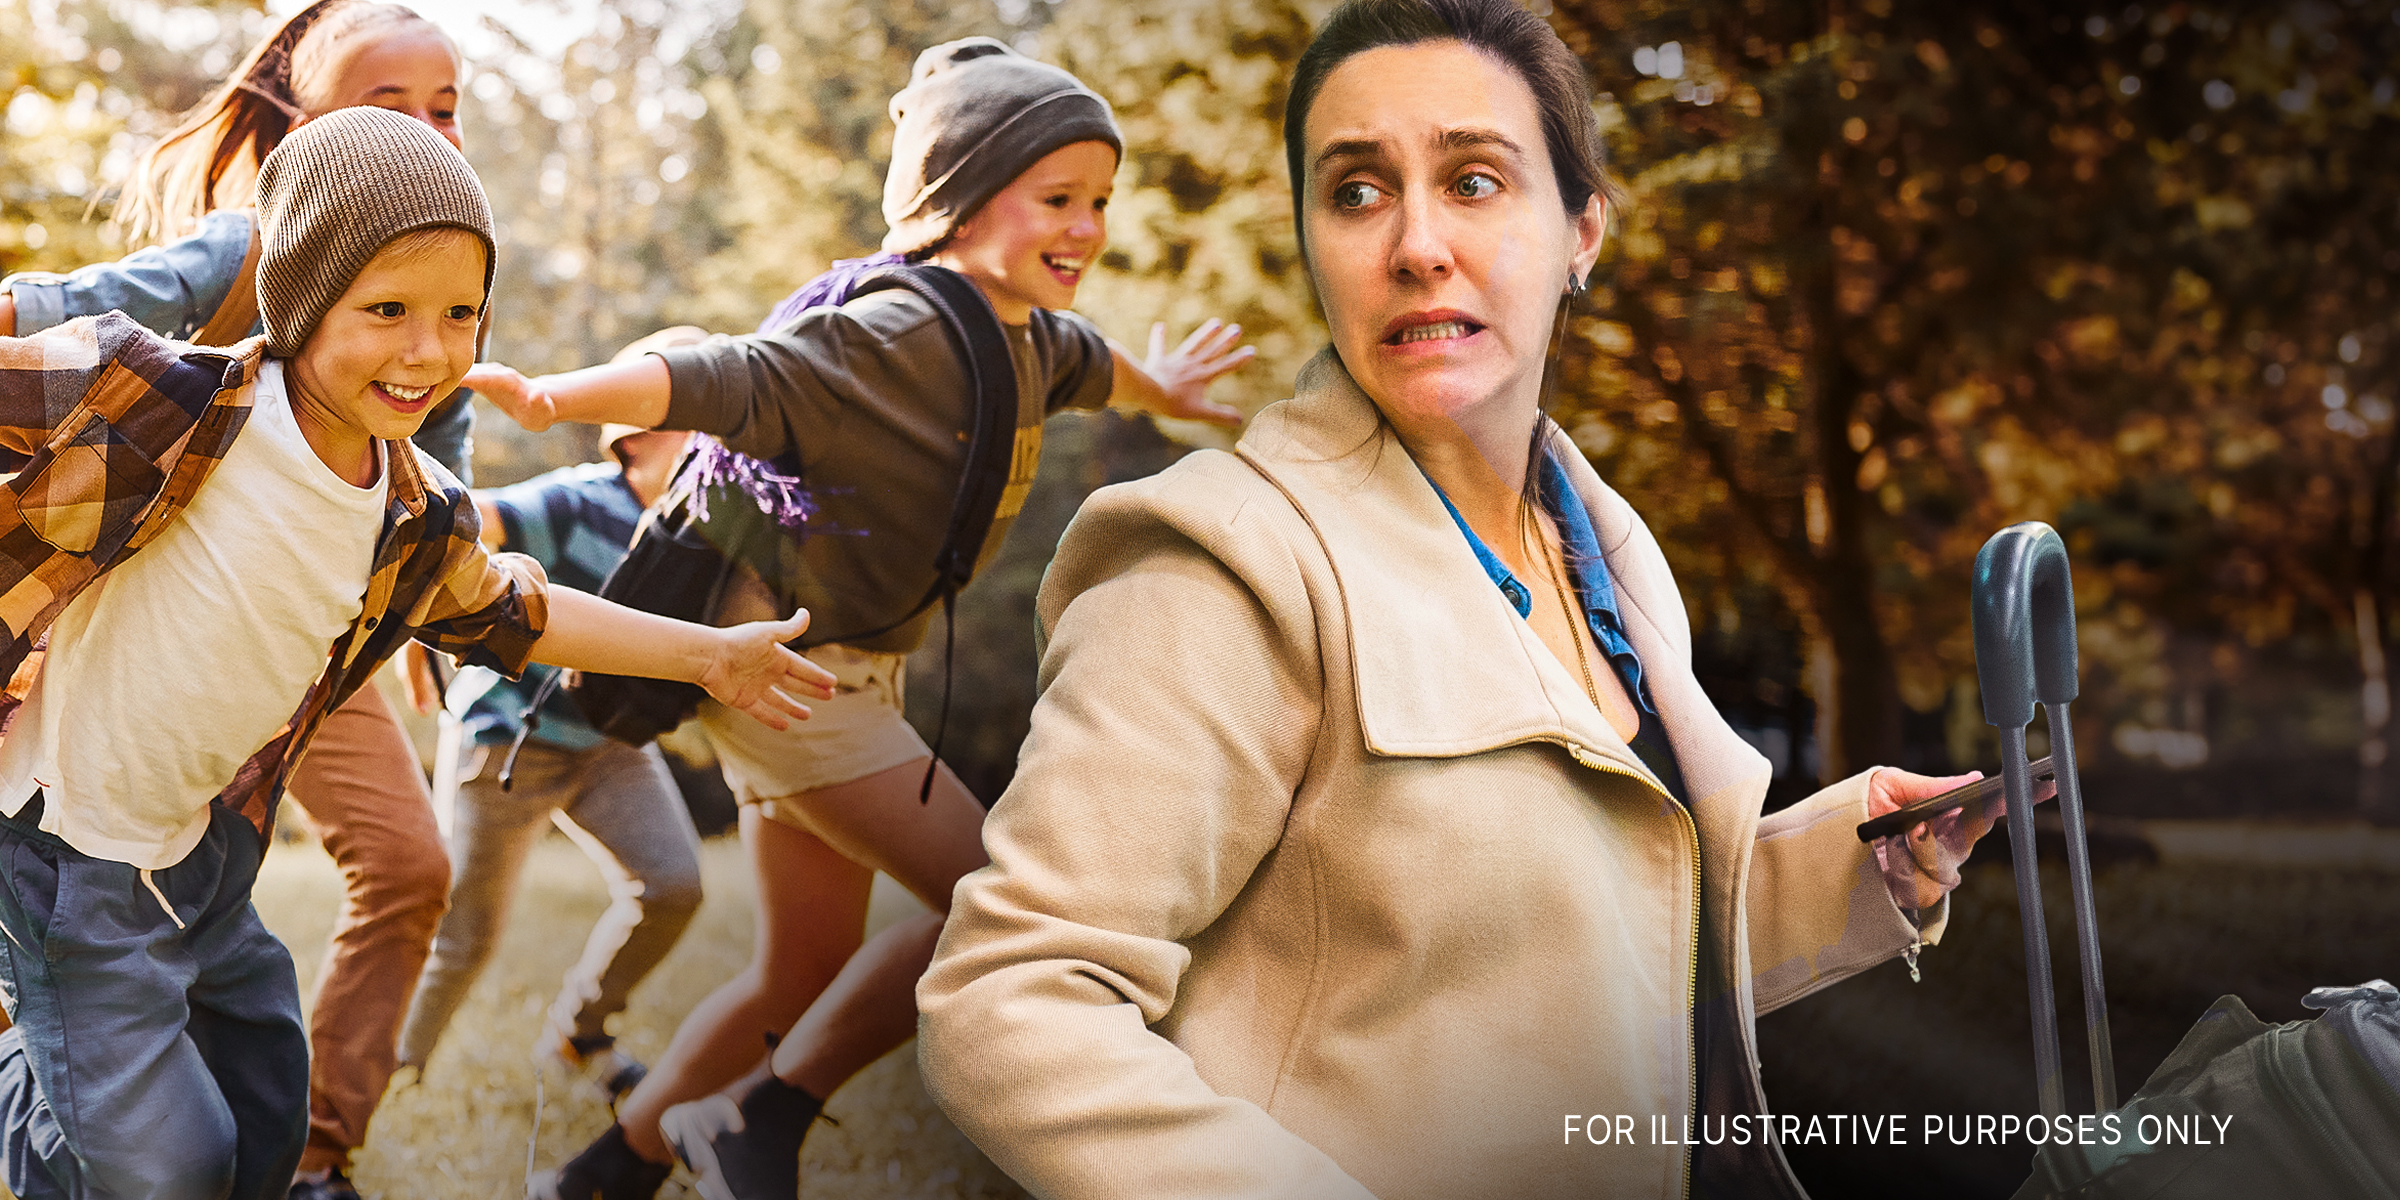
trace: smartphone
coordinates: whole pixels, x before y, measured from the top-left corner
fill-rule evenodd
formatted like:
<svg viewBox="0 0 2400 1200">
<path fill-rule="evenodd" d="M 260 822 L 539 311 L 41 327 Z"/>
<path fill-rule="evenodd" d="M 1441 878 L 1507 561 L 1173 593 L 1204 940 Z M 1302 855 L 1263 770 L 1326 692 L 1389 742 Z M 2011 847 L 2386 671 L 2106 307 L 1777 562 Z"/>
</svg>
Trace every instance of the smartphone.
<svg viewBox="0 0 2400 1200">
<path fill-rule="evenodd" d="M 1904 833 L 1915 825 L 1963 807 L 1972 802 L 1981 802 L 2002 795 L 2004 788 L 2004 776 L 1996 773 L 1977 781 L 1938 795 L 1913 802 L 1899 809 L 1861 824 L 1856 831 L 1861 842 L 1872 842 L 1880 838 Z M 2029 764 L 2031 784 L 2037 785 L 2054 779 L 2052 757 L 2046 756 Z"/>
</svg>

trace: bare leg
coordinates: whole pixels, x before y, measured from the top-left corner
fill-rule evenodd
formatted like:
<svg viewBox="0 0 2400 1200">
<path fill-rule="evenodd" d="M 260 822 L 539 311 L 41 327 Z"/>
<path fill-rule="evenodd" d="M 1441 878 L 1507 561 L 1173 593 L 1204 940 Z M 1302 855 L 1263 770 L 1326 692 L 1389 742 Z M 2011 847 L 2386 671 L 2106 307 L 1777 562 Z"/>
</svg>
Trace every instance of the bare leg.
<svg viewBox="0 0 2400 1200">
<path fill-rule="evenodd" d="M 667 1107 L 717 1089 L 765 1060 L 768 1034 L 781 1035 L 829 985 L 860 946 L 873 871 L 847 859 L 807 832 L 765 818 L 754 805 L 741 813 L 741 835 L 750 849 L 758 891 L 758 926 L 753 959 L 743 972 L 710 994 L 688 1014 L 645 1080 L 620 1105 L 617 1116 L 630 1148 L 655 1163 L 671 1157 L 657 1130 L 657 1118 Z"/>
<path fill-rule="evenodd" d="M 820 1098 L 828 1097 L 852 1076 L 916 1035 L 917 1019 L 913 990 L 929 964 L 944 921 L 940 914 L 925 914 L 894 924 L 866 944 L 775 1049 L 770 1067 L 779 1078 Z"/>
<path fill-rule="evenodd" d="M 778 1076 L 822 1099 L 855 1074 L 916 1034 L 914 987 L 928 965 L 957 880 L 988 861 L 979 838 L 984 809 L 946 767 L 939 768 L 929 800 L 917 801 L 927 761 L 921 760 L 810 794 L 801 801 L 811 823 L 843 854 L 894 878 L 935 911 L 886 928 L 858 952 L 779 1044 L 772 1065 Z"/>
<path fill-rule="evenodd" d="M 943 924 L 941 915 L 925 914 L 899 922 L 868 941 L 767 1059 L 724 1090 L 737 1097 L 772 1075 L 819 1098 L 830 1095 L 861 1070 L 915 1035 L 916 1012 L 913 1002 L 895 1002 L 894 997 L 911 993 L 929 962 Z"/>
<path fill-rule="evenodd" d="M 915 1035 L 914 986 L 930 959 L 942 920 L 934 913 L 893 926 L 862 947 L 858 940 L 873 871 L 889 874 L 939 914 L 946 914 L 956 880 L 987 862 L 979 836 L 984 809 L 946 767 L 939 770 L 928 802 L 917 799 L 928 760 L 920 760 L 795 798 L 821 839 L 762 818 L 755 807 L 744 809 L 744 836 L 752 839 L 754 826 L 813 844 L 816 851 L 856 872 L 856 916 L 843 916 L 851 938 L 842 957 L 805 987 L 798 977 L 759 967 L 770 955 L 766 938 L 810 939 L 811 910 L 802 907 L 771 929 L 762 919 L 762 949 L 751 967 L 688 1016 L 660 1064 L 618 1110 L 628 1144 L 645 1158 L 664 1163 L 668 1153 L 656 1123 L 666 1108 L 722 1088 L 763 1061 L 762 1026 L 732 1023 L 704 1035 L 695 1030 L 719 997 L 743 985 L 766 994 L 739 1014 L 751 1020 L 772 1015 L 779 1000 L 791 1016 L 770 1027 L 795 1046 L 774 1056 L 778 1075 L 823 1099 L 863 1068 Z M 762 908 L 767 907 L 768 862 L 755 854 L 761 874 Z M 672 1062 L 679 1072 L 671 1085 L 660 1081 Z M 789 956 L 822 968 L 821 957 Z M 688 1039 L 695 1045 L 687 1060 L 678 1056 Z M 827 952 L 834 946 L 829 937 L 818 943 Z M 828 926 L 833 913 L 817 910 Z"/>
<path fill-rule="evenodd" d="M 929 803 L 916 801 L 929 758 L 801 797 L 803 819 L 830 845 L 891 875 L 938 910 L 896 923 L 863 946 L 791 1029 L 770 1057 L 728 1089 L 675 1106 L 661 1115 L 662 1135 L 696 1174 L 701 1194 L 712 1196 L 790 1196 L 798 1183 L 800 1147 L 828 1097 L 859 1071 L 907 1041 L 917 1030 L 914 990 L 934 951 L 954 886 L 962 875 L 986 862 L 980 840 L 981 808 L 946 769 L 937 776 Z"/>
</svg>

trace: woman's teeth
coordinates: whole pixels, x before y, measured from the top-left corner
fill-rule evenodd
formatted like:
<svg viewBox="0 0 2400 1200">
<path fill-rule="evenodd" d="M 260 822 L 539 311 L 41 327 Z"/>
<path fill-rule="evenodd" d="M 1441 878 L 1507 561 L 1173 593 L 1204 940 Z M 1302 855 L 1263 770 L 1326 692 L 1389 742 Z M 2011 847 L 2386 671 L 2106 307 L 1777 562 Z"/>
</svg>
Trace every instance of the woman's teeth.
<svg viewBox="0 0 2400 1200">
<path fill-rule="evenodd" d="M 1087 259 L 1066 259 L 1049 256 L 1043 256 L 1045 265 L 1056 271 L 1066 274 L 1081 275 L 1087 264 Z"/>
<path fill-rule="evenodd" d="M 423 398 L 430 392 L 430 385 L 417 387 L 406 387 L 378 380 L 378 386 L 394 397 L 404 402 L 414 402 Z"/>
<path fill-rule="evenodd" d="M 1421 341 L 1464 337 L 1468 332 L 1468 325 L 1465 321 L 1452 320 L 1408 328 L 1399 334 L 1396 341 L 1402 344 Z"/>
</svg>

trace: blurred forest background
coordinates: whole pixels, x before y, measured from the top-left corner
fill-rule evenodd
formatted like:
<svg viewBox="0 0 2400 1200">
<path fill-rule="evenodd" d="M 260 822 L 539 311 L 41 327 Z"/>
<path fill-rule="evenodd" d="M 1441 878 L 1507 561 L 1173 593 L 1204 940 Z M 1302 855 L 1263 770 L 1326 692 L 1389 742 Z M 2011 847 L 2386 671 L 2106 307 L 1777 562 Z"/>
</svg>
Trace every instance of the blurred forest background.
<svg viewBox="0 0 2400 1200">
<path fill-rule="evenodd" d="M 2391 679 L 2400 483 L 2400 2 L 1735 0 L 1531 0 L 1587 63 L 1610 150 L 1631 191 L 1568 347 L 1556 418 L 1657 531 L 1686 594 L 1702 677 L 1729 718 L 1778 765 L 1778 801 L 1872 763 L 1991 769 L 1997 754 L 1977 706 L 1966 594 L 1973 553 L 1993 530 L 2022 519 L 2056 524 L 2073 550 L 2085 674 L 2078 743 L 2098 832 L 2122 1079 L 2139 1082 L 2216 994 L 2239 992 L 2264 1016 L 2295 1019 L 2304 988 L 2391 974 L 2392 869 L 2344 871 L 2319 848 L 2261 866 L 2254 826 L 2233 827 L 2234 866 L 2157 864 L 2157 817 L 2395 820 Z M 890 97 L 923 47 L 967 33 L 996 33 L 1075 71 L 1116 104 L 1128 138 L 1106 254 L 1078 306 L 1125 344 L 1218 315 L 1242 324 L 1261 357 L 1215 392 L 1253 411 L 1279 398 L 1324 335 L 1294 246 L 1278 138 L 1287 75 L 1328 0 L 426 0 L 469 57 L 465 136 L 502 222 L 492 355 L 532 372 L 581 366 L 666 323 L 746 332 L 798 282 L 878 243 Z M 254 41 L 267 17 L 248 1 L 0 0 L 0 270 L 65 269 L 125 252 L 103 219 L 134 155 Z M 1971 868 L 1946 945 L 1915 986 L 1893 964 L 1761 1022 L 1770 1086 L 1792 1111 L 2030 1111 L 2014 901 L 2003 871 Z M 1104 414 L 1055 419 L 1035 496 L 996 566 L 966 594 L 947 754 L 988 802 L 1006 785 L 1032 697 L 1032 595 L 1063 525 L 1091 488 L 1154 471 L 1220 434 Z M 2018 1151 L 1793 1156 L 1821 1195 L 2005 1195 L 2025 1169 Z M 588 429 L 528 437 L 486 409 L 477 440 L 478 480 L 502 484 L 594 453 Z M 929 727 L 942 676 L 937 639 L 918 659 L 911 711 Z M 2064 955 L 2063 879 L 2052 875 L 2053 943 Z M 2344 848 L 2400 845 L 2332 825 Z"/>
<path fill-rule="evenodd" d="M 1779 765 L 1786 797 L 1870 763 L 1989 767 L 1993 751 L 1975 706 L 1965 587 L 1974 549 L 2012 520 L 2050 520 L 2074 549 L 2087 678 L 2081 739 L 2100 809 L 2391 811 L 2387 742 L 2399 451 L 2393 282 L 2400 269 L 2400 12 L 2390 0 L 2133 4 L 1535 0 L 1590 68 L 1611 151 L 1632 192 L 1571 339 L 1557 419 L 1660 533 L 1690 602 L 1706 680 L 1732 719 Z M 1323 335 L 1292 239 L 1278 140 L 1284 81 L 1324 0 L 901 0 L 518 0 L 510 5 L 424 5 L 467 50 L 467 149 L 495 199 L 503 243 L 492 355 L 533 372 L 582 365 L 665 323 L 743 332 L 800 280 L 879 241 L 888 98 L 926 45 L 994 30 L 1082 75 L 1117 105 L 1129 139 L 1107 254 L 1080 305 L 1122 342 L 1217 315 L 1242 323 L 1261 359 L 1218 390 L 1251 409 L 1276 400 Z M 104 217 L 132 156 L 254 40 L 267 17 L 251 2 L 0 0 L 0 270 L 69 267 L 123 253 Z M 1039 500 L 966 615 L 953 755 L 988 799 L 1006 782 L 1029 700 L 1031 593 L 1062 524 L 1093 485 L 1153 471 L 1212 433 L 1108 416 L 1059 418 Z M 533 437 L 486 418 L 475 461 L 484 483 L 589 456 L 588 430 Z"/>
</svg>

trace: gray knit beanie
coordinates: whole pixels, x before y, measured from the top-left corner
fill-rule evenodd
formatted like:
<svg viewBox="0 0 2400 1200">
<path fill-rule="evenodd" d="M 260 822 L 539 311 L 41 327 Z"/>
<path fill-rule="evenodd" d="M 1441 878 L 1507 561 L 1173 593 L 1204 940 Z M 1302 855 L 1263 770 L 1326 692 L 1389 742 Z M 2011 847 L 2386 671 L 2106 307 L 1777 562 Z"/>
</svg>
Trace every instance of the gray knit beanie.
<svg viewBox="0 0 2400 1200">
<path fill-rule="evenodd" d="M 1107 102 L 1064 70 L 1030 59 L 991 37 L 970 37 L 930 48 L 916 59 L 909 86 L 894 96 L 889 109 L 896 126 L 882 209 L 890 229 L 882 249 L 907 255 L 939 244 L 989 199 L 1046 154 L 1080 141 L 1103 141 L 1122 155 L 1123 142 Z"/>
<path fill-rule="evenodd" d="M 262 164 L 257 179 L 258 227 L 263 249 L 256 282 L 271 355 L 285 358 L 297 353 L 329 309 L 384 246 L 405 234 L 437 227 L 461 227 L 480 238 L 486 251 L 484 294 L 489 297 L 495 258 L 490 207 L 477 177 L 459 151 L 423 122 L 378 107 L 351 107 L 311 119 L 287 136 Z"/>
</svg>

